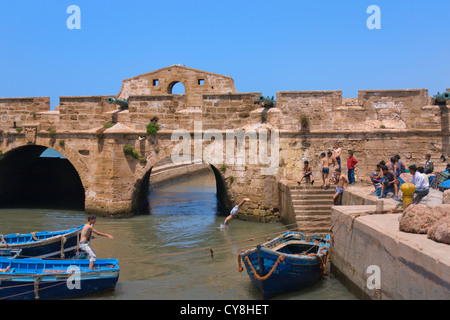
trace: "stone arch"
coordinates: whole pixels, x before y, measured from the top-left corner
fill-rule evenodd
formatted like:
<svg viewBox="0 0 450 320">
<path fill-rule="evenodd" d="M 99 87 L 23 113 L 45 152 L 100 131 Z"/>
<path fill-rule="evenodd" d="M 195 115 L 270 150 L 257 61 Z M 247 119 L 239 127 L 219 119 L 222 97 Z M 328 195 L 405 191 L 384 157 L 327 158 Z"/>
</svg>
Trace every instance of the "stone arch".
<svg viewBox="0 0 450 320">
<path fill-rule="evenodd" d="M 150 190 L 150 179 L 152 172 L 153 168 L 161 162 L 171 158 L 166 156 L 166 158 L 153 164 L 145 173 L 141 178 L 137 179 L 134 186 L 134 190 L 132 198 L 132 208 L 133 212 L 137 215 L 145 215 L 150 214 L 149 210 L 149 206 L 148 197 Z M 225 179 L 217 168 L 213 164 L 207 163 L 211 169 L 214 175 L 216 182 L 216 191 L 220 206 L 226 211 L 229 211 L 231 207 L 231 202 L 227 186 Z"/>
<path fill-rule="evenodd" d="M 3 155 L 0 161 L 0 206 L 4 207 L 17 206 L 76 209 L 84 210 L 85 204 L 85 188 L 80 173 L 68 156 L 50 146 L 44 145 L 27 144 L 12 147 Z M 48 147 L 63 155 L 65 159 L 55 158 L 41 158 L 40 156 Z"/>
<path fill-rule="evenodd" d="M 173 94 L 173 89 L 175 85 L 180 84 L 184 87 L 184 93 L 182 94 L 187 94 L 187 88 L 186 84 L 181 81 L 175 80 L 170 82 L 167 88 L 167 93 L 169 94 Z"/>
</svg>

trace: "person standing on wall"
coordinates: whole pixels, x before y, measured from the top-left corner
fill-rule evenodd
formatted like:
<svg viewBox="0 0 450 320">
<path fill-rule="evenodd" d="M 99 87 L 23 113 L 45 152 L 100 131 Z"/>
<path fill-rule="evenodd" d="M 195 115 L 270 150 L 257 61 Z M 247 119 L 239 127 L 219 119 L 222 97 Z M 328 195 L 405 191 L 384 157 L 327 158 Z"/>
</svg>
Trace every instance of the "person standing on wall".
<svg viewBox="0 0 450 320">
<path fill-rule="evenodd" d="M 339 170 L 341 170 L 341 160 L 340 155 L 341 157 L 342 149 L 340 147 L 338 142 L 336 142 L 333 151 L 333 155 L 337 161 L 337 163 L 339 166 Z"/>
<path fill-rule="evenodd" d="M 348 175 L 349 184 L 355 184 L 355 173 L 354 175 L 355 166 L 358 162 L 353 156 L 353 151 L 348 151 L 348 153 L 349 157 L 347 161 L 348 172 L 347 176 Z"/>
</svg>

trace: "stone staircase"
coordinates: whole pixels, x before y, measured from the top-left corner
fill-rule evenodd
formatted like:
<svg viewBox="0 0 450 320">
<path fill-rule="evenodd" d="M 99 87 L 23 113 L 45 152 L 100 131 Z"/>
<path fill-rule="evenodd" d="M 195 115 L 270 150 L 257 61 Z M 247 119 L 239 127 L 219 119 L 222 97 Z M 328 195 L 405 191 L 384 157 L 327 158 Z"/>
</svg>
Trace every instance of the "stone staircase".
<svg viewBox="0 0 450 320">
<path fill-rule="evenodd" d="M 332 198 L 335 192 L 335 186 L 331 185 L 328 190 L 322 190 L 319 186 L 302 185 L 298 186 L 291 186 L 290 189 L 293 208 L 297 225 L 300 231 L 306 234 L 325 232 L 329 232 L 331 227 L 331 208 L 333 205 L 333 200 Z"/>
</svg>

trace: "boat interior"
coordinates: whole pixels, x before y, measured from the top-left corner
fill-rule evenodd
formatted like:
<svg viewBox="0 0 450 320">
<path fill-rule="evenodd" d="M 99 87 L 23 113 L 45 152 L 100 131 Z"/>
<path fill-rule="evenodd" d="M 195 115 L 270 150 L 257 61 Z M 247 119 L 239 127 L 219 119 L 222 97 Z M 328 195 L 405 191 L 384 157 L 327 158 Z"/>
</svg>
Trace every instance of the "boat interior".
<svg viewBox="0 0 450 320">
<path fill-rule="evenodd" d="M 290 242 L 285 242 L 280 244 L 272 249 L 273 250 L 281 253 L 293 255 L 303 255 L 313 253 L 317 254 L 320 246 L 317 244 L 312 243 L 303 241 L 288 241 Z"/>
</svg>

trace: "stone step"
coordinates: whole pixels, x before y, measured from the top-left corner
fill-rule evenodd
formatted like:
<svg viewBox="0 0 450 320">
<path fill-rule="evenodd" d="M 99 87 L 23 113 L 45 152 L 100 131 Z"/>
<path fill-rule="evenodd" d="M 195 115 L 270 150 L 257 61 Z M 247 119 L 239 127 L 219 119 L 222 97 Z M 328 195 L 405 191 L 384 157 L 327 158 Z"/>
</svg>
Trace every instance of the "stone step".
<svg viewBox="0 0 450 320">
<path fill-rule="evenodd" d="M 329 210 L 331 215 L 331 205 L 317 205 L 311 204 L 313 205 L 308 204 L 302 205 L 297 205 L 293 204 L 294 212 L 298 211 L 296 210 L 307 211 L 322 211 Z"/>
<path fill-rule="evenodd" d="M 305 234 L 322 233 L 326 233 L 330 232 L 331 226 L 331 222 L 321 221 L 297 221 L 297 226 L 299 230 Z"/>
<path fill-rule="evenodd" d="M 300 221 L 300 223 L 304 222 L 313 223 L 320 223 L 328 225 L 331 225 L 331 217 L 325 218 L 327 217 L 322 218 L 314 217 L 296 217 L 297 225 Z"/>
<path fill-rule="evenodd" d="M 297 200 L 320 201 L 331 200 L 332 200 L 333 195 L 327 194 L 322 194 L 314 195 L 316 194 L 312 194 L 310 195 L 291 195 L 291 197 L 292 201 Z"/>
<path fill-rule="evenodd" d="M 331 209 L 327 209 L 329 210 L 314 210 L 316 211 L 308 210 L 295 210 L 294 213 L 296 217 L 307 216 L 331 216 Z"/>
<path fill-rule="evenodd" d="M 332 198 L 330 197 L 326 197 L 328 198 L 319 198 L 311 199 L 307 198 L 297 199 L 292 199 L 292 202 L 294 206 L 297 205 L 317 205 L 322 206 L 322 205 L 331 207 L 332 206 L 334 205 L 334 202 Z"/>
<path fill-rule="evenodd" d="M 302 190 L 294 189 L 296 190 L 291 190 L 291 195 L 305 195 L 318 194 L 316 195 L 325 194 L 334 194 L 335 192 L 336 191 L 331 189 L 325 190 L 321 189 L 309 190 Z"/>
<path fill-rule="evenodd" d="M 321 188 L 321 184 L 319 185 L 315 185 L 313 186 L 309 185 L 291 186 L 289 187 L 291 191 L 294 190 L 325 190 Z M 329 190 L 335 189 L 335 185 L 329 185 L 328 191 Z"/>
</svg>

